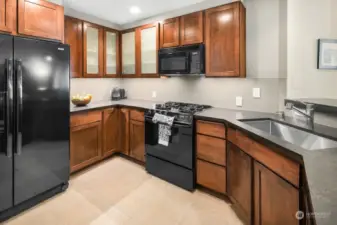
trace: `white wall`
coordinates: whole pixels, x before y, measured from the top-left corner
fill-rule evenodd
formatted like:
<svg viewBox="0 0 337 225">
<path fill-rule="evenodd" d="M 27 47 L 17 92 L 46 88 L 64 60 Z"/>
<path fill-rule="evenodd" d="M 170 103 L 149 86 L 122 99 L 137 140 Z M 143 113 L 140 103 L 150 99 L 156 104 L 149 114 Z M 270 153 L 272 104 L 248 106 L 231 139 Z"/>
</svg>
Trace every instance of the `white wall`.
<svg viewBox="0 0 337 225">
<path fill-rule="evenodd" d="M 337 98 L 337 70 L 329 71 L 316 69 L 317 63 L 317 39 L 322 38 L 326 38 L 337 39 L 337 0 L 288 0 L 288 77 L 287 90 L 288 88 L 287 96 L 291 98 L 299 98 L 303 97 L 312 98 Z"/>
</svg>

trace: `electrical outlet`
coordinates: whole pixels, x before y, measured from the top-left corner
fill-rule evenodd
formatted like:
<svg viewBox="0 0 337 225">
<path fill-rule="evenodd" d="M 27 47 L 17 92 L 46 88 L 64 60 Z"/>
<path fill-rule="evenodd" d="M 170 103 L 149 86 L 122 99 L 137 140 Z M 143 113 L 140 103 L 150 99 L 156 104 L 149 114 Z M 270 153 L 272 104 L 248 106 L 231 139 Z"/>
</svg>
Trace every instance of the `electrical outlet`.
<svg viewBox="0 0 337 225">
<path fill-rule="evenodd" d="M 156 98 L 157 96 L 157 95 L 156 91 L 152 91 L 152 98 Z"/>
<path fill-rule="evenodd" d="M 242 107 L 243 105 L 243 98 L 241 96 L 237 96 L 236 99 L 236 106 L 238 107 Z"/>
<path fill-rule="evenodd" d="M 260 98 L 261 96 L 261 92 L 260 88 L 253 88 L 253 97 L 256 98 Z"/>
</svg>

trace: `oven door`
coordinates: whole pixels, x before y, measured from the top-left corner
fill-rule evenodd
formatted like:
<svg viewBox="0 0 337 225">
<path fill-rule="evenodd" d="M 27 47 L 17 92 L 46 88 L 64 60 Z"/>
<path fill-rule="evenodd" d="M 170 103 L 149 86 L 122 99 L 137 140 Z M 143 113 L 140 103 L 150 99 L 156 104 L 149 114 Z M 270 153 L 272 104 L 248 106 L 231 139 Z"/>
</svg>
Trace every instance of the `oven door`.
<svg viewBox="0 0 337 225">
<path fill-rule="evenodd" d="M 146 154 L 184 167 L 189 169 L 193 169 L 193 150 L 192 125 L 177 124 L 173 124 L 172 129 L 172 133 L 168 146 L 158 144 L 159 131 L 158 127 L 159 127 L 158 123 L 154 124 L 150 118 L 146 118 L 145 123 L 145 148 Z"/>
<path fill-rule="evenodd" d="M 190 72 L 190 53 L 188 52 L 173 52 L 169 53 L 159 53 L 159 73 L 162 74 L 189 74 Z"/>
</svg>

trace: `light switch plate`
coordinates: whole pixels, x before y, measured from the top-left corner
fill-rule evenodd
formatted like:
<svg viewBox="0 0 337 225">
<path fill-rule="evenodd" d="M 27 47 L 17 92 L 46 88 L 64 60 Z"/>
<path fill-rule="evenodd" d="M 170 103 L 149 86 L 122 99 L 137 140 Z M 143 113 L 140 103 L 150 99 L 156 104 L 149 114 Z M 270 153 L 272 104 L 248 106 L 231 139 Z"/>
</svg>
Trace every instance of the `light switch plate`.
<svg viewBox="0 0 337 225">
<path fill-rule="evenodd" d="M 243 98 L 241 96 L 237 96 L 236 99 L 236 106 L 238 107 L 242 107 L 243 105 Z"/>
<path fill-rule="evenodd" d="M 156 98 L 157 96 L 157 95 L 156 91 L 152 91 L 152 98 Z"/>
<path fill-rule="evenodd" d="M 260 98 L 261 96 L 261 92 L 260 88 L 253 88 L 253 97 L 256 98 Z"/>
</svg>

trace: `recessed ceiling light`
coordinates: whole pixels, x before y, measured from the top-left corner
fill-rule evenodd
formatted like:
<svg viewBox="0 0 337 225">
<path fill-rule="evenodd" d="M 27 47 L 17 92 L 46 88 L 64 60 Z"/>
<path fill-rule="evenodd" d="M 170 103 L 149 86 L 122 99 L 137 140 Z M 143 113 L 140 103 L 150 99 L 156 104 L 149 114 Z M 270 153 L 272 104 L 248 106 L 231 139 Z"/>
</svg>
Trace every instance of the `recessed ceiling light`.
<svg viewBox="0 0 337 225">
<path fill-rule="evenodd" d="M 130 11 L 131 14 L 137 14 L 141 13 L 141 12 L 140 8 L 136 6 L 132 6 L 129 11 Z"/>
</svg>

